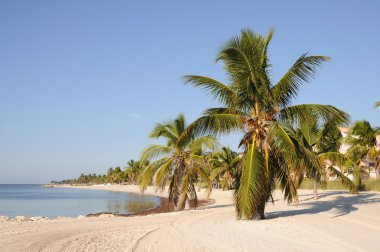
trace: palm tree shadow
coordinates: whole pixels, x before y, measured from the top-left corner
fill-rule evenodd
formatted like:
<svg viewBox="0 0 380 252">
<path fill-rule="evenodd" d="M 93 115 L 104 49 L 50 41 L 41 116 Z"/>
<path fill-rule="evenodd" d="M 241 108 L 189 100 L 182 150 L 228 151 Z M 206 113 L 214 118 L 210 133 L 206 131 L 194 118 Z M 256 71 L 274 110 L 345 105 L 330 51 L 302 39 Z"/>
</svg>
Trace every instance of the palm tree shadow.
<svg viewBox="0 0 380 252">
<path fill-rule="evenodd" d="M 335 218 L 346 215 L 358 210 L 357 205 L 362 205 L 369 204 L 380 203 L 380 194 L 372 193 L 361 194 L 349 197 L 339 196 L 340 192 L 323 196 L 325 197 L 329 196 L 333 194 L 338 194 L 338 196 L 334 200 L 328 201 L 320 201 L 306 202 L 300 203 L 299 207 L 304 207 L 306 208 L 286 211 L 269 212 L 266 216 L 267 219 L 271 219 L 285 217 L 301 215 L 312 214 L 317 214 L 330 211 L 331 214 L 336 214 L 330 218 Z"/>
<path fill-rule="evenodd" d="M 234 206 L 236 205 L 232 203 L 232 204 L 215 205 L 209 205 L 204 207 L 203 209 L 209 209 L 222 208 Z M 200 207 L 199 209 L 201 209 Z"/>
</svg>

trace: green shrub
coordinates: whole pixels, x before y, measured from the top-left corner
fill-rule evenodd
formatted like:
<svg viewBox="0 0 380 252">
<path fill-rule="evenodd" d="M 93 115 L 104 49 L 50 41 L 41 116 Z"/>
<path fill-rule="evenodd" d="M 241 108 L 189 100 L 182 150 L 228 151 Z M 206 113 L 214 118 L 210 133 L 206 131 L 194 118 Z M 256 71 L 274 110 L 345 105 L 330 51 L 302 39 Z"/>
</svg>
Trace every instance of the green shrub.
<svg viewBox="0 0 380 252">
<path fill-rule="evenodd" d="M 370 179 L 366 180 L 362 180 L 362 186 L 360 190 L 361 191 L 380 191 L 380 179 Z M 346 190 L 348 189 L 344 186 L 338 181 L 329 181 L 322 185 L 318 185 L 318 189 L 327 190 Z M 311 180 L 307 180 L 305 179 L 301 184 L 299 188 L 300 189 L 307 189 L 312 190 L 313 188 L 313 181 Z M 275 187 L 278 188 L 280 187 Z"/>
<path fill-rule="evenodd" d="M 380 179 L 370 179 L 366 180 L 362 182 L 364 191 L 380 191 Z"/>
</svg>

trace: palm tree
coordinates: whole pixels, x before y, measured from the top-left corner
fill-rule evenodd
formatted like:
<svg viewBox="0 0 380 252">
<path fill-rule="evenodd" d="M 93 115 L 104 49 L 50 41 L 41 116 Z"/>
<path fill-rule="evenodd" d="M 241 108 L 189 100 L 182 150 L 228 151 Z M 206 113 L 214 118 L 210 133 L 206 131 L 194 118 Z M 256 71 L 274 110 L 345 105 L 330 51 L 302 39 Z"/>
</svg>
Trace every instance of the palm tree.
<svg viewBox="0 0 380 252">
<path fill-rule="evenodd" d="M 223 190 L 229 189 L 233 189 L 233 181 L 237 174 L 240 161 L 240 158 L 237 153 L 233 151 L 228 147 L 223 147 L 220 152 L 215 153 L 214 157 L 209 161 L 213 168 L 211 175 L 211 179 L 213 180 L 217 177 L 217 182 L 219 185 L 219 177 L 222 177 L 222 186 Z"/>
<path fill-rule="evenodd" d="M 193 75 L 185 77 L 187 83 L 204 89 L 223 105 L 223 107 L 207 109 L 203 116 L 192 123 L 187 130 L 187 134 L 195 136 L 210 134 L 218 135 L 236 131 L 243 133 L 240 144 L 244 149 L 241 173 L 234 196 L 236 205 L 237 218 L 252 219 L 255 214 L 261 219 L 265 217 L 264 212 L 266 203 L 275 187 L 276 179 L 280 182 L 281 189 L 285 192 L 285 198 L 289 203 L 297 200 L 297 193 L 296 188 L 291 178 L 292 171 L 299 169 L 304 160 L 297 146 L 297 140 L 289 134 L 289 125 L 295 125 L 300 119 L 315 118 L 321 121 L 333 120 L 337 123 L 346 121 L 348 117 L 346 113 L 329 105 L 307 104 L 290 106 L 293 98 L 297 97 L 298 92 L 302 85 L 314 76 L 317 67 L 330 58 L 323 56 L 309 56 L 304 53 L 275 85 L 270 78 L 271 66 L 268 56 L 268 47 L 273 35 L 273 30 L 270 30 L 267 36 L 257 34 L 248 29 L 243 29 L 239 36 L 232 38 L 219 53 L 217 60 L 222 61 L 228 76 L 228 85 L 209 77 Z"/>
<path fill-rule="evenodd" d="M 106 177 L 106 181 L 110 183 L 113 183 L 114 181 L 114 170 L 111 166 L 107 171 Z"/>
<path fill-rule="evenodd" d="M 299 185 L 305 174 L 313 179 L 314 183 L 314 199 L 318 199 L 318 194 L 317 190 L 318 182 L 324 183 L 324 177 L 326 180 L 326 171 L 335 176 L 341 183 L 349 188 L 352 193 L 357 193 L 357 189 L 354 183 L 332 164 L 328 157 L 334 155 L 334 156 L 341 155 L 339 152 L 342 140 L 342 135 L 337 125 L 332 120 L 320 125 L 317 120 L 310 120 L 307 122 L 303 122 L 296 130 L 296 135 L 302 151 L 308 160 L 307 164 L 298 176 L 299 181 Z"/>
<path fill-rule="evenodd" d="M 121 169 L 120 167 L 117 167 L 113 170 L 112 179 L 113 182 L 117 182 L 119 185 L 123 180 L 124 182 L 124 173 Z"/>
<path fill-rule="evenodd" d="M 148 161 L 143 162 L 141 161 L 136 161 L 132 159 L 133 160 L 131 160 L 127 162 L 127 166 L 125 168 L 125 175 L 128 182 L 134 184 L 138 183 L 140 174 L 149 163 Z"/>
<path fill-rule="evenodd" d="M 380 107 L 380 101 L 377 101 L 374 106 L 376 107 L 374 108 L 376 108 Z"/>
<path fill-rule="evenodd" d="M 143 192 L 147 186 L 153 183 L 157 188 L 163 190 L 168 182 L 169 184 L 169 203 L 173 204 L 176 210 L 181 210 L 185 208 L 185 203 L 189 200 L 194 200 L 196 206 L 197 201 L 197 196 L 194 184 L 197 180 L 199 176 L 209 182 L 208 189 L 210 192 L 211 188 L 207 173 L 199 162 L 204 158 L 196 154 L 200 148 L 214 149 L 216 142 L 214 137 L 207 136 L 196 138 L 190 135 L 183 136 L 186 131 L 186 124 L 184 115 L 181 114 L 173 120 L 162 123 L 158 123 L 154 128 L 150 134 L 150 138 L 163 138 L 167 140 L 166 145 L 152 145 L 144 150 L 141 159 L 144 160 L 153 160 L 144 170 L 140 179 L 140 185 Z"/>
<path fill-rule="evenodd" d="M 204 148 L 203 144 L 191 144 L 189 148 L 192 154 L 191 155 L 192 160 L 191 163 L 192 166 L 197 166 L 202 172 L 202 174 L 195 174 L 196 179 L 198 183 L 198 191 L 200 191 L 202 186 L 206 186 L 208 192 L 211 192 L 213 184 L 212 185 L 213 180 L 211 178 L 212 166 L 210 162 L 216 154 L 218 150 L 219 146 L 218 141 L 214 138 L 211 139 L 212 143 L 208 148 Z"/>
<path fill-rule="evenodd" d="M 346 154 L 349 158 L 355 162 L 357 169 L 353 173 L 358 186 L 361 186 L 361 175 L 365 173 L 365 168 L 371 169 L 367 163 L 372 160 L 375 164 L 375 170 L 378 178 L 379 177 L 380 167 L 380 152 L 376 138 L 376 136 L 380 134 L 380 128 L 373 128 L 368 121 L 357 121 L 353 126 L 345 142 L 350 146 Z"/>
</svg>

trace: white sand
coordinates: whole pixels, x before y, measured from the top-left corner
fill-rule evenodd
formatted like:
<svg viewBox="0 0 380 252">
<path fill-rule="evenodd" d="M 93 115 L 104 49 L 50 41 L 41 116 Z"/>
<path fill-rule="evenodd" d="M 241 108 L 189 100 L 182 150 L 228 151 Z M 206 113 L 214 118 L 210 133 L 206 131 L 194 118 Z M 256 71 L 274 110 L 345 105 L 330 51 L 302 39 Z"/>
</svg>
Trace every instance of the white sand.
<svg viewBox="0 0 380 252">
<path fill-rule="evenodd" d="M 116 217 L 104 219 L 94 217 L 81 219 L 65 219 L 19 223 L 15 222 L 0 222 L 0 251 L 160 251 L 318 251 L 380 251 L 380 194 L 371 192 L 354 195 L 333 191 L 322 191 L 324 197 L 317 201 L 312 201 L 312 191 L 300 191 L 301 200 L 300 206 L 288 206 L 281 199 L 281 193 L 275 192 L 275 205 L 269 204 L 266 211 L 269 219 L 262 221 L 235 221 L 232 193 L 214 190 L 212 196 L 216 200 L 215 204 L 197 210 L 130 217 Z M 95 186 L 86 188 L 136 192 L 139 188 L 132 186 Z"/>
</svg>

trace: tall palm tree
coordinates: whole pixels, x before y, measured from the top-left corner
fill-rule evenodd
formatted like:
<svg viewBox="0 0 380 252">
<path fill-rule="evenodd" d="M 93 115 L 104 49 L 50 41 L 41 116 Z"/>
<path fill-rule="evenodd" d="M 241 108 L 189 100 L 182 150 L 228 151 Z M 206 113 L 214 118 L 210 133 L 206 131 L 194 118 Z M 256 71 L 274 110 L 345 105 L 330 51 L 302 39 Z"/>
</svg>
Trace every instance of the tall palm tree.
<svg viewBox="0 0 380 252">
<path fill-rule="evenodd" d="M 329 121 L 321 125 L 317 120 L 310 120 L 307 122 L 301 123 L 297 129 L 296 127 L 296 135 L 302 151 L 305 157 L 309 159 L 308 164 L 300 174 L 298 174 L 299 181 L 301 181 L 305 174 L 314 180 L 314 199 L 318 199 L 318 194 L 317 190 L 318 182 L 323 184 L 327 178 L 327 172 L 336 177 L 341 183 L 349 188 L 352 193 L 358 193 L 354 183 L 338 169 L 332 164 L 328 157 L 332 155 L 340 155 L 339 151 L 342 140 L 342 135 L 337 125 L 333 121 Z"/>
<path fill-rule="evenodd" d="M 188 128 L 187 133 L 195 136 L 207 134 L 222 134 L 236 131 L 244 133 L 240 143 L 244 150 L 241 175 L 238 181 L 235 196 L 237 218 L 251 219 L 256 215 L 260 219 L 264 218 L 265 205 L 274 189 L 277 179 L 285 193 L 285 197 L 289 203 L 297 199 L 297 192 L 290 175 L 295 170 L 299 168 L 303 162 L 303 158 L 297 147 L 297 140 L 288 134 L 289 130 L 288 125 L 296 124 L 299 120 L 314 117 L 321 121 L 332 120 L 338 123 L 345 121 L 349 117 L 346 113 L 328 105 L 308 104 L 290 106 L 292 101 L 296 97 L 302 85 L 314 76 L 317 67 L 330 58 L 323 56 L 310 56 L 303 54 L 283 76 L 277 83 L 273 83 L 270 74 L 272 68 L 268 55 L 268 47 L 273 35 L 273 29 L 265 36 L 257 34 L 248 29 L 243 29 L 239 36 L 232 38 L 219 53 L 217 60 L 222 61 L 228 76 L 228 83 L 226 84 L 208 77 L 194 75 L 186 76 L 186 82 L 204 89 L 223 105 L 223 107 L 207 109 L 203 116 L 192 123 Z"/>
<path fill-rule="evenodd" d="M 144 170 L 140 179 L 140 184 L 143 191 L 152 183 L 159 189 L 163 190 L 168 182 L 169 184 L 169 203 L 173 204 L 176 210 L 181 210 L 185 208 L 185 203 L 189 200 L 194 200 L 196 205 L 197 200 L 197 196 L 194 184 L 199 176 L 205 180 L 209 181 L 208 176 L 204 169 L 198 161 L 203 159 L 196 153 L 201 148 L 206 148 L 213 149 L 216 143 L 215 137 L 207 136 L 196 138 L 190 135 L 183 136 L 186 131 L 186 124 L 184 115 L 181 114 L 173 120 L 162 123 L 158 123 L 154 128 L 150 134 L 150 138 L 163 138 L 167 140 L 166 145 L 152 145 L 144 150 L 141 159 L 144 160 L 153 160 Z M 211 185 L 207 188 L 211 191 Z M 183 140 L 180 143 L 179 139 Z"/>
<path fill-rule="evenodd" d="M 233 151 L 228 147 L 222 147 L 221 151 L 215 153 L 214 157 L 209 161 L 213 168 L 211 175 L 211 179 L 213 180 L 217 178 L 219 184 L 219 177 L 223 178 L 222 179 L 222 186 L 223 190 L 229 189 L 233 189 L 233 181 L 236 176 L 238 172 L 238 167 L 240 163 L 240 158 L 237 153 Z"/>
</svg>

